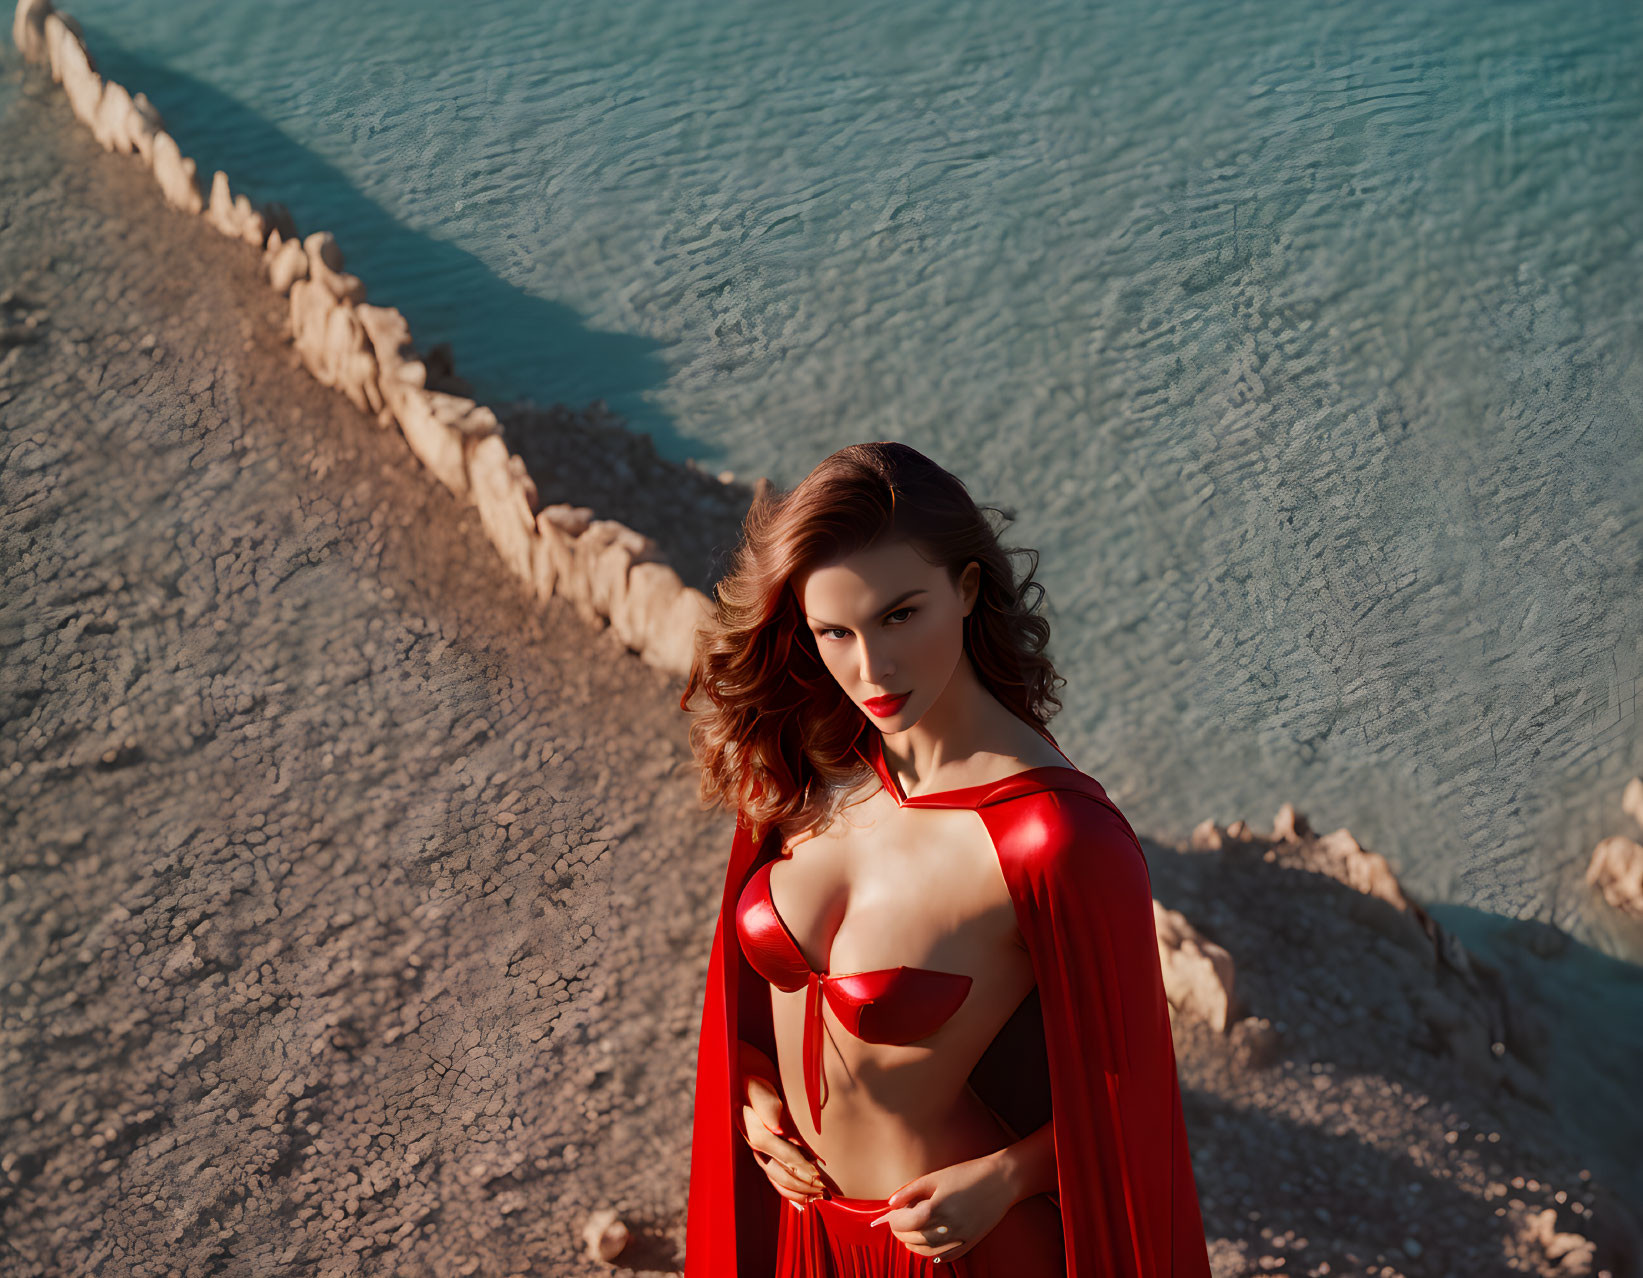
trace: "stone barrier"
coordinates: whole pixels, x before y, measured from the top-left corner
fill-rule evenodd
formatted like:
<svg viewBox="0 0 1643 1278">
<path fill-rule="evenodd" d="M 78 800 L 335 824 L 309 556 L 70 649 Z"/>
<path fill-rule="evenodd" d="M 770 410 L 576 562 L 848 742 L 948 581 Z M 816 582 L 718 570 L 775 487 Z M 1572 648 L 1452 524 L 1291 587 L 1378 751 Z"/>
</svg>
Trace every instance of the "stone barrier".
<svg viewBox="0 0 1643 1278">
<path fill-rule="evenodd" d="M 509 451 L 495 412 L 466 396 L 439 387 L 460 385 L 438 349 L 419 356 L 406 320 L 396 309 L 367 305 L 365 283 L 347 271 L 335 237 L 325 230 L 299 238 L 290 213 L 277 202 L 255 207 L 244 194 L 235 194 L 224 171 L 215 171 L 204 194 L 194 160 L 186 157 L 147 97 L 101 77 L 77 22 L 45 0 L 18 0 L 12 38 L 25 60 L 46 65 L 79 119 L 107 150 L 141 156 L 168 204 L 262 253 L 261 273 L 288 300 L 292 341 L 306 369 L 384 427 L 397 427 L 416 458 L 457 497 L 477 508 L 483 530 L 510 571 L 540 601 L 558 593 L 592 625 L 605 625 L 646 662 L 678 677 L 688 674 L 699 628 L 714 612 L 708 596 L 683 582 L 648 537 L 616 521 L 595 518 L 586 507 L 543 506 L 523 460 Z"/>
<path fill-rule="evenodd" d="M 1601 840 L 1594 849 L 1585 877 L 1587 884 L 1597 888 L 1612 908 L 1643 919 L 1643 844 L 1622 834 Z M 1643 776 L 1630 779 L 1622 794 L 1622 809 L 1643 827 Z"/>
</svg>

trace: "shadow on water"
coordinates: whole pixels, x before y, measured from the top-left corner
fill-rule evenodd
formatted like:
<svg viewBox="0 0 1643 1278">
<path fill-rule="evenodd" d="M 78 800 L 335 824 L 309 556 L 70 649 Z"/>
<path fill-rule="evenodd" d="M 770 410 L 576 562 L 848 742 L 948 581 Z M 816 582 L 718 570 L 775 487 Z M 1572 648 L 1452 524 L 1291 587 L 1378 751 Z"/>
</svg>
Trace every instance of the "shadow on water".
<svg viewBox="0 0 1643 1278">
<path fill-rule="evenodd" d="M 1592 1165 L 1635 1204 L 1643 1204 L 1643 1162 L 1615 1153 L 1643 1148 L 1643 1106 L 1636 1101 L 1637 1063 L 1643 1062 L 1643 970 L 1584 944 L 1548 923 L 1510 918 L 1464 906 L 1428 904 L 1426 909 L 1443 927 L 1459 937 L 1466 949 L 1503 971 L 1514 996 L 1530 1000 L 1550 1029 L 1550 1082 L 1558 1116 L 1572 1136 L 1571 1146 L 1592 1157 Z"/>
<path fill-rule="evenodd" d="M 477 398 L 493 403 L 522 399 L 580 407 L 600 397 L 636 431 L 649 434 L 662 456 L 708 456 L 713 446 L 681 437 L 668 417 L 645 400 L 645 393 L 663 384 L 668 374 L 654 339 L 590 328 L 570 306 L 529 295 L 503 280 L 470 252 L 407 227 L 357 189 L 343 172 L 291 139 L 270 121 L 205 82 L 127 50 L 102 29 L 88 25 L 85 40 L 102 73 L 134 92 L 143 91 L 160 111 L 184 152 L 196 160 L 204 194 L 216 169 L 226 172 L 232 188 L 258 204 L 277 199 L 290 209 L 300 234 L 329 229 L 337 238 L 349 270 L 365 280 L 369 301 L 401 309 L 421 350 L 445 340 L 453 346 L 456 372 L 474 386 Z"/>
</svg>

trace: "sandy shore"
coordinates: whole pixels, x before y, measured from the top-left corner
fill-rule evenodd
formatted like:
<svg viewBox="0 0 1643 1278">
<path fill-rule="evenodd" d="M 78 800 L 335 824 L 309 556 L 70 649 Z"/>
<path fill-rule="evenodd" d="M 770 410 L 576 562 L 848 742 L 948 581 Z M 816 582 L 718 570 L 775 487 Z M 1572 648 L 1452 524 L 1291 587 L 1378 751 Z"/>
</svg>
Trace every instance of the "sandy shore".
<svg viewBox="0 0 1643 1278">
<path fill-rule="evenodd" d="M 256 253 L 163 206 L 137 159 L 102 153 L 44 77 L 6 65 L 0 225 L 0 827 L 6 828 L 0 926 L 0 1271 L 10 1274 L 594 1274 L 576 1234 L 589 1209 L 615 1206 L 636 1235 L 617 1269 L 660 1274 L 681 1268 L 696 1021 L 730 824 L 698 812 L 675 685 L 554 600 L 544 609 L 505 574 L 468 509 L 427 477 L 399 440 L 303 373 L 282 337 L 286 304 L 255 276 Z M 1312 844 L 1248 839 L 1197 852 L 1148 844 L 1156 895 L 1235 956 L 1242 1018 L 1226 1036 L 1184 1018 L 1176 1029 L 1187 1116 L 1217 1274 L 1635 1274 L 1636 1225 L 1550 1118 L 1533 1010 L 1437 949 L 1406 915 L 1331 878 Z M 696 481 L 620 435 L 583 422 L 543 441 L 562 492 L 679 546 L 686 580 L 702 580 L 735 523 L 729 497 L 704 515 L 675 495 Z M 1500 1030 L 1513 1069 L 1478 1058 L 1476 1036 Z M 1528 928 L 1525 947 L 1558 944 Z"/>
</svg>

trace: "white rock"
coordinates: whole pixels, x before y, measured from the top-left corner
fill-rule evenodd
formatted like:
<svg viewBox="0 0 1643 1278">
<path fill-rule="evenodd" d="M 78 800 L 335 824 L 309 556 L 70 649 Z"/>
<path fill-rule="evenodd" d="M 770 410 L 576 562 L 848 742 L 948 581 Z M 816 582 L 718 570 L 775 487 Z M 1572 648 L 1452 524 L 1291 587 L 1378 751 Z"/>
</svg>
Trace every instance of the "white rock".
<svg viewBox="0 0 1643 1278">
<path fill-rule="evenodd" d="M 1643 826 L 1643 777 L 1634 777 L 1627 783 L 1622 796 L 1622 808 L 1638 825 Z"/>
<path fill-rule="evenodd" d="M 188 214 L 197 215 L 203 211 L 204 202 L 198 187 L 195 161 L 182 155 L 170 133 L 160 130 L 154 134 L 151 143 L 151 161 L 156 180 L 168 204 Z"/>
<path fill-rule="evenodd" d="M 1279 810 L 1274 820 L 1272 838 L 1279 842 L 1294 842 L 1299 841 L 1312 833 L 1306 817 L 1297 811 L 1293 803 L 1286 802 Z"/>
<path fill-rule="evenodd" d="M 213 175 L 205 213 L 206 220 L 221 233 L 232 238 L 239 238 L 239 223 L 235 214 L 233 198 L 225 171 L 217 170 Z"/>
<path fill-rule="evenodd" d="M 571 585 L 576 571 L 575 541 L 590 527 L 593 515 L 591 508 L 552 503 L 536 513 L 537 536 L 533 546 L 532 583 L 536 598 L 545 601 L 556 592 L 568 598 L 574 592 Z"/>
<path fill-rule="evenodd" d="M 627 1245 L 630 1235 L 628 1228 L 615 1210 L 607 1208 L 598 1210 L 590 1214 L 583 1226 L 583 1237 L 590 1257 L 606 1262 L 614 1261 Z"/>
<path fill-rule="evenodd" d="M 260 248 L 265 242 L 271 225 L 262 212 L 253 206 L 247 196 L 242 193 L 235 196 L 234 205 L 242 239 L 253 247 Z"/>
<path fill-rule="evenodd" d="M 466 398 L 415 387 L 401 387 L 395 392 L 400 408 L 395 411 L 396 419 L 413 453 L 458 497 L 466 499 L 470 493 L 465 463 L 468 441 L 476 441 L 501 430 L 493 412 Z"/>
<path fill-rule="evenodd" d="M 75 114 L 88 129 L 96 130 L 101 107 L 104 85 L 102 77 L 95 71 L 71 58 L 65 65 L 64 88 L 71 107 Z"/>
<path fill-rule="evenodd" d="M 291 334 L 295 347 L 312 374 L 325 385 L 331 385 L 325 342 L 330 313 L 337 305 L 328 291 L 307 279 L 293 281 L 289 291 Z"/>
<path fill-rule="evenodd" d="M 645 557 L 631 563 L 627 571 L 624 594 L 614 600 L 610 615 L 611 628 L 623 642 L 653 666 L 676 675 L 687 676 L 694 657 L 698 630 L 711 619 L 711 603 L 703 593 L 686 587 L 672 567 Z"/>
<path fill-rule="evenodd" d="M 383 426 L 391 425 L 394 420 L 391 410 L 387 409 L 379 387 L 378 368 L 362 331 L 358 347 L 350 357 L 350 367 L 346 374 L 348 384 L 357 386 L 365 401 L 365 409 Z"/>
<path fill-rule="evenodd" d="M 409 324 L 397 309 L 361 304 L 356 309 L 373 347 L 380 371 L 384 396 L 393 411 L 397 386 L 422 387 L 427 384 L 427 370 L 412 346 Z"/>
<path fill-rule="evenodd" d="M 319 346 L 321 359 L 326 370 L 327 384 L 337 389 L 346 391 L 345 378 L 349 356 L 366 339 L 351 306 L 334 303 L 335 299 L 326 313 L 322 340 Z M 362 395 L 356 405 L 364 411 L 365 405 Z"/>
<path fill-rule="evenodd" d="M 1643 845 L 1623 835 L 1602 840 L 1595 848 L 1586 875 L 1586 882 L 1599 888 L 1605 899 L 1613 908 L 1638 917 L 1643 917 Z"/>
<path fill-rule="evenodd" d="M 534 541 L 537 535 L 536 522 L 537 491 L 520 458 L 510 453 L 500 435 L 490 435 L 474 442 L 468 451 L 467 468 L 471 500 L 478 510 L 487 534 L 514 575 L 526 583 L 533 582 Z"/>
<path fill-rule="evenodd" d="M 1379 897 L 1402 910 L 1409 909 L 1409 904 L 1389 864 L 1384 857 L 1361 847 L 1348 829 L 1344 827 L 1318 839 L 1316 847 L 1324 856 L 1333 875 L 1360 892 Z"/>
<path fill-rule="evenodd" d="M 324 385 L 341 390 L 358 409 L 374 416 L 384 410 L 384 401 L 378 385 L 377 365 L 364 327 L 354 307 L 337 300 L 328 289 L 310 279 L 292 281 L 290 288 L 290 323 L 293 342 L 306 367 Z"/>
<path fill-rule="evenodd" d="M 107 81 L 104 86 L 96 120 L 93 127 L 94 138 L 107 150 L 122 153 L 129 153 L 137 149 L 132 134 L 132 117 L 134 106 L 131 97 L 124 87 L 115 82 Z"/>
<path fill-rule="evenodd" d="M 309 234 L 303 241 L 309 260 L 309 278 L 325 286 L 337 300 L 357 304 L 363 302 L 366 296 L 364 284 L 359 278 L 342 270 L 343 257 L 333 235 L 326 230 Z"/>
<path fill-rule="evenodd" d="M 62 83 L 63 42 L 67 39 L 72 39 L 84 53 L 83 43 L 79 35 L 79 24 L 69 15 L 48 10 L 43 19 L 43 41 L 47 60 L 54 82 Z"/>
<path fill-rule="evenodd" d="M 231 238 L 241 239 L 255 247 L 262 247 L 268 232 L 268 223 L 261 212 L 252 206 L 248 197 L 243 194 L 233 195 L 226 174 L 219 170 L 214 173 L 206 214 L 208 221 L 223 234 Z"/>
<path fill-rule="evenodd" d="M 330 380 L 328 384 L 340 390 L 363 412 L 374 414 L 384 405 L 376 386 L 376 365 L 369 349 L 364 331 L 352 306 L 336 303 L 327 315 L 324 342 L 324 357 Z"/>
<path fill-rule="evenodd" d="M 700 590 L 686 586 L 675 597 L 662 624 L 661 633 L 644 652 L 645 660 L 660 670 L 682 677 L 687 676 L 692 666 L 699 631 L 712 623 L 715 612 L 712 600 Z"/>
<path fill-rule="evenodd" d="M 579 537 L 587 530 L 594 516 L 591 508 L 560 503 L 545 506 L 540 513 L 540 517 L 548 520 L 563 531 L 570 537 Z"/>
<path fill-rule="evenodd" d="M 303 242 L 305 249 L 312 258 L 317 258 L 320 264 L 335 272 L 342 272 L 344 265 L 344 259 L 339 246 L 333 234 L 328 231 L 319 231 L 306 236 Z"/>
<path fill-rule="evenodd" d="M 66 21 L 63 15 L 54 12 L 47 15 L 44 26 L 48 53 L 51 59 L 53 78 L 62 84 L 73 111 L 83 124 L 95 130 L 100 109 L 103 90 L 103 82 L 76 28 Z"/>
<path fill-rule="evenodd" d="M 538 512 L 536 518 L 536 535 L 532 543 L 532 563 L 531 584 L 536 598 L 544 602 L 552 596 L 562 576 L 571 572 L 574 557 L 572 547 L 573 536 L 558 525 L 550 515 L 551 507 Z"/>
<path fill-rule="evenodd" d="M 1195 850 L 1204 851 L 1219 851 L 1223 846 L 1224 830 L 1211 819 L 1206 818 L 1195 827 L 1190 836 L 1190 847 Z"/>
<path fill-rule="evenodd" d="M 453 428 L 440 412 L 434 397 L 435 391 L 406 390 L 394 418 L 416 458 L 434 474 L 434 478 L 460 498 L 468 499 L 468 468 L 463 462 L 462 431 Z"/>
<path fill-rule="evenodd" d="M 308 260 L 301 244 L 294 240 L 286 240 L 266 259 L 270 284 L 280 294 L 288 294 L 298 280 L 307 281 Z"/>
<path fill-rule="evenodd" d="M 1205 1021 L 1219 1033 L 1226 1030 L 1234 1001 L 1234 967 L 1230 954 L 1222 947 L 1202 936 L 1180 912 L 1171 910 L 1154 899 L 1153 909 L 1166 997 L 1169 1003 L 1179 1011 Z"/>
<path fill-rule="evenodd" d="M 132 111 L 127 120 L 128 135 L 135 149 L 152 168 L 154 160 L 154 142 L 157 134 L 164 131 L 164 122 L 159 112 L 141 91 L 132 96 Z"/>
<path fill-rule="evenodd" d="M 671 566 L 655 561 L 642 561 L 630 564 L 621 594 L 612 600 L 610 619 L 612 629 L 628 648 L 641 654 L 664 644 L 666 639 L 665 626 L 675 598 L 683 588 L 683 583 Z"/>
<path fill-rule="evenodd" d="M 641 534 L 617 521 L 593 519 L 583 534 L 573 541 L 573 562 L 570 573 L 560 579 L 558 592 L 569 600 L 587 622 L 596 625 L 609 620 L 615 600 L 625 596 L 627 572 L 634 562 L 653 558 L 653 543 Z"/>
<path fill-rule="evenodd" d="M 37 63 L 45 62 L 49 59 L 44 28 L 45 20 L 53 10 L 49 0 L 19 0 L 15 10 L 12 36 L 14 43 L 25 60 Z"/>
</svg>

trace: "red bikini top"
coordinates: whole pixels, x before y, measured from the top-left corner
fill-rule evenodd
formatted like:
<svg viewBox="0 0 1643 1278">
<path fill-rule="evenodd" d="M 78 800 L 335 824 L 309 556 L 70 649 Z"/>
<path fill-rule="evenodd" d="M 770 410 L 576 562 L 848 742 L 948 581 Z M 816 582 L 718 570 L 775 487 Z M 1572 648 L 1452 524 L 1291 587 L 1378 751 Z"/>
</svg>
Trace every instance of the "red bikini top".
<svg viewBox="0 0 1643 1278">
<path fill-rule="evenodd" d="M 973 978 L 965 974 L 904 966 L 836 975 L 810 968 L 800 946 L 776 910 L 769 890 L 769 872 L 775 861 L 768 861 L 752 873 L 737 902 L 736 923 L 739 940 L 750 965 L 764 978 L 787 993 L 807 987 L 803 1039 L 803 1077 L 813 1129 L 820 1131 L 821 1088 L 826 1085 L 822 1064 L 822 1022 L 820 1000 L 824 997 L 841 1023 L 854 1036 L 869 1042 L 903 1045 L 931 1035 L 955 1013 L 967 997 Z"/>
</svg>

